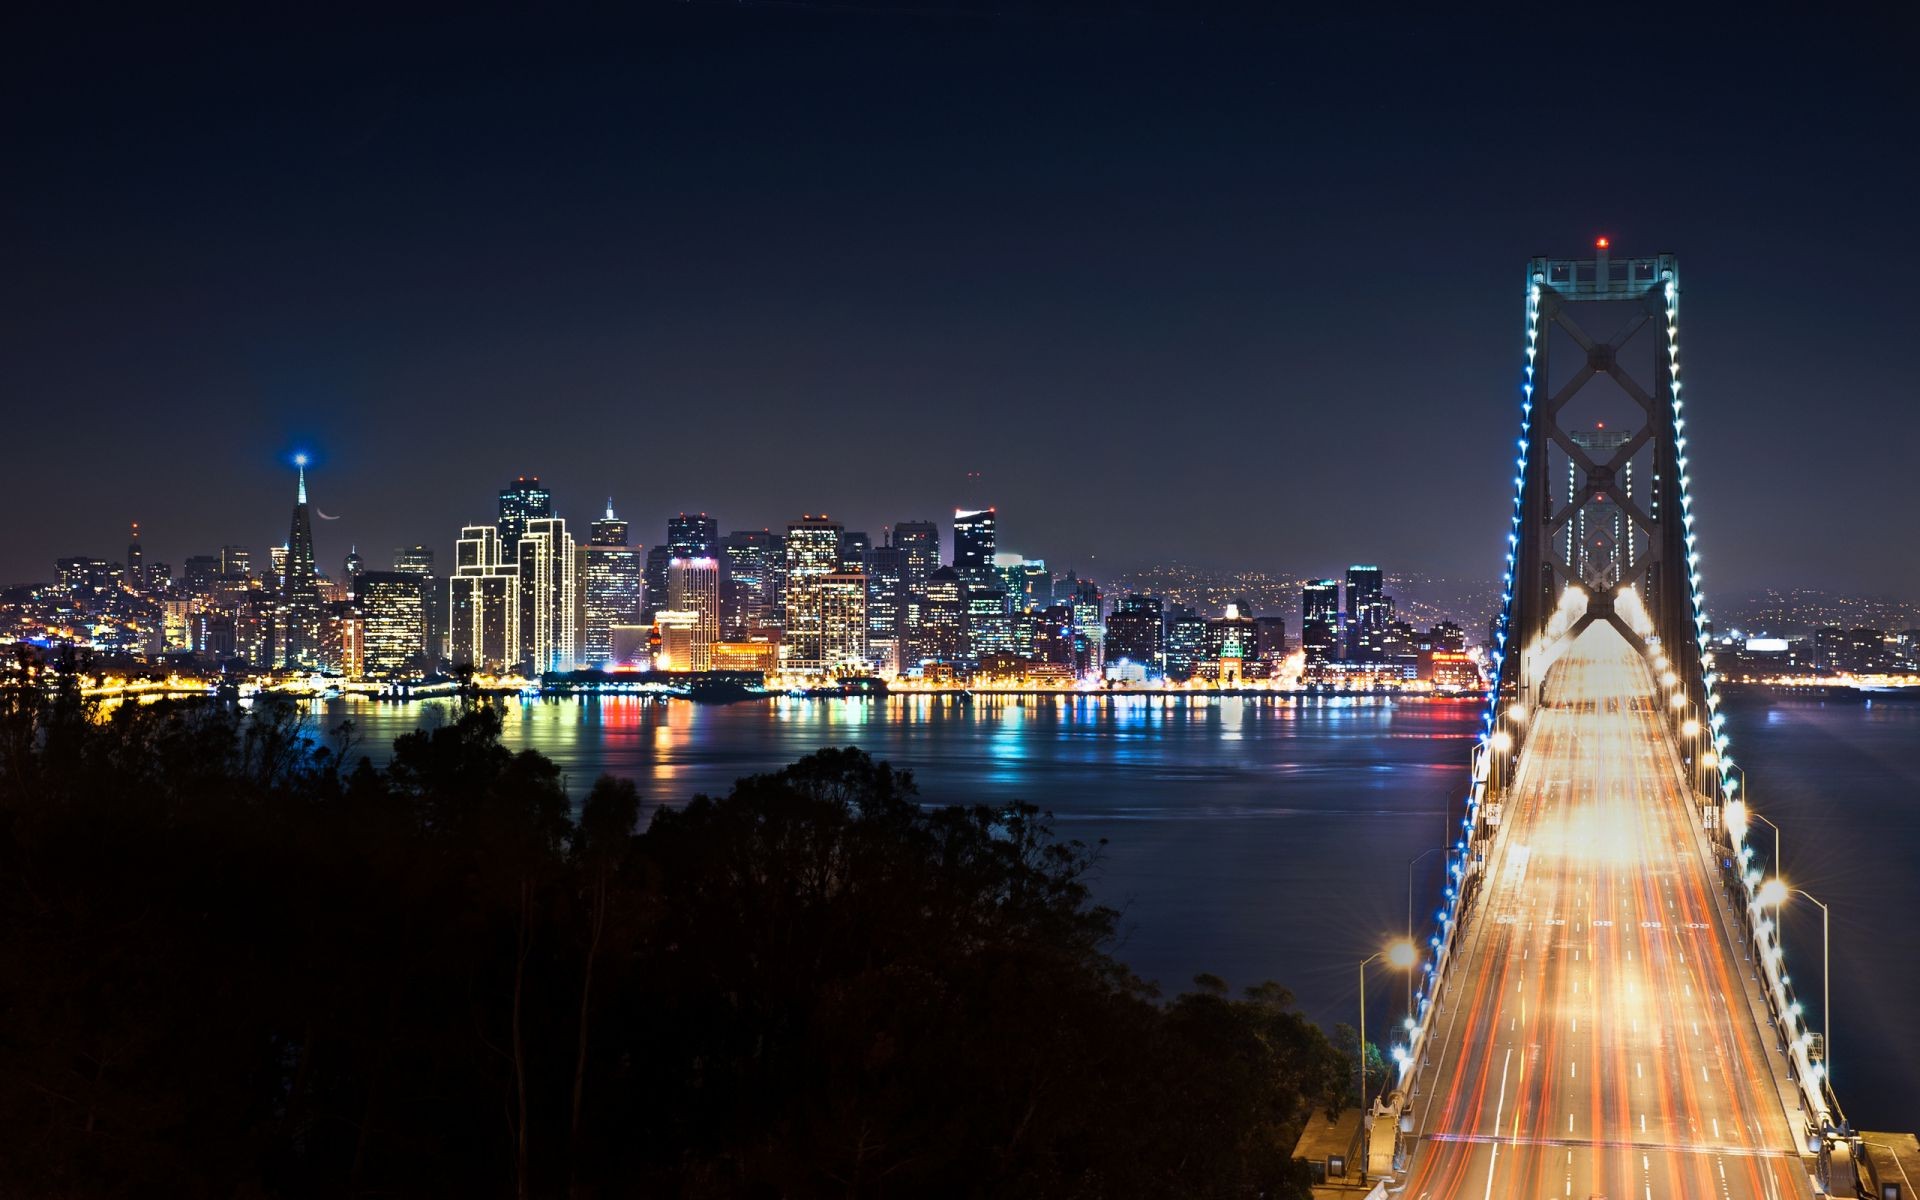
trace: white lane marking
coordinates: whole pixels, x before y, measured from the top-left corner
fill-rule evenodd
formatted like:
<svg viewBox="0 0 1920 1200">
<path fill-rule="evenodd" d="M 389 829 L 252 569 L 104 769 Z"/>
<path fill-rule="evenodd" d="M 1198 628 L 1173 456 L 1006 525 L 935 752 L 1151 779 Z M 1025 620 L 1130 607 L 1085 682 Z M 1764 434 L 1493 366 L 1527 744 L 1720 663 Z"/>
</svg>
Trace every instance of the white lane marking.
<svg viewBox="0 0 1920 1200">
<path fill-rule="evenodd" d="M 1487 1175 L 1487 1183 L 1483 1200 L 1491 1199 L 1499 1146 L 1497 1136 L 1504 1107 L 1504 1098 L 1512 1050 L 1508 1049 L 1504 1058 L 1500 1090 L 1497 1101 L 1495 1122 L 1493 1126 L 1496 1136 L 1492 1147 Z"/>
</svg>

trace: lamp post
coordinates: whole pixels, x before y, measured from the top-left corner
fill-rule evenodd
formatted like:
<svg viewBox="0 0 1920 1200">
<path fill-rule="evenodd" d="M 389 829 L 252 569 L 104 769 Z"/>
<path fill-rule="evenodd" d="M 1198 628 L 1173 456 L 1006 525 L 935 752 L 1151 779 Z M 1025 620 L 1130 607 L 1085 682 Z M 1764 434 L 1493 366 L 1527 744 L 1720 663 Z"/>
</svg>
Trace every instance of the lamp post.
<svg viewBox="0 0 1920 1200">
<path fill-rule="evenodd" d="M 1797 895 L 1815 904 L 1822 910 L 1823 942 L 1823 988 L 1822 1011 L 1823 1021 L 1822 1068 L 1827 1086 L 1831 1091 L 1831 1065 L 1830 909 L 1828 905 L 1802 889 L 1790 887 L 1777 874 L 1760 889 L 1759 900 L 1764 905 L 1778 909 L 1790 895 Z"/>
<path fill-rule="evenodd" d="M 1691 786 L 1696 794 L 1700 791 L 1700 767 L 1697 742 L 1701 727 L 1700 721 L 1689 716 L 1683 722 L 1680 729 L 1682 736 L 1688 739 L 1688 762 Z"/>
<path fill-rule="evenodd" d="M 1367 1056 L 1366 1019 L 1366 968 L 1374 962 L 1384 958 L 1392 968 L 1410 971 L 1416 962 L 1417 952 L 1411 940 L 1401 940 L 1393 943 L 1359 963 L 1360 1001 L 1360 1022 L 1359 1069 L 1361 1102 L 1363 1107 L 1370 1103 L 1366 1079 Z"/>
<path fill-rule="evenodd" d="M 1406 943 L 1410 946 L 1414 945 L 1413 936 L 1413 873 L 1416 866 L 1430 856 L 1446 849 L 1446 844 L 1427 849 L 1409 860 L 1407 871 L 1407 914 Z M 1407 1012 L 1409 1017 L 1413 1016 L 1413 998 L 1414 984 L 1413 973 L 1409 970 L 1407 988 Z"/>
</svg>

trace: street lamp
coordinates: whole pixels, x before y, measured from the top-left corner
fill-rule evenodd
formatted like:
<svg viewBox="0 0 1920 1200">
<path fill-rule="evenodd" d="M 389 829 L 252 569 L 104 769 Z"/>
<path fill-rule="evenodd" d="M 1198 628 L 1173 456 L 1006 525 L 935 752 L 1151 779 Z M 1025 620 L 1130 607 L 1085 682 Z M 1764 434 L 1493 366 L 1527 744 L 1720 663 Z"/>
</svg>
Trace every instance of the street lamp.
<svg viewBox="0 0 1920 1200">
<path fill-rule="evenodd" d="M 1445 844 L 1427 849 L 1409 860 L 1407 870 L 1407 912 L 1406 945 L 1413 946 L 1413 873 L 1416 866 L 1431 855 L 1446 850 Z M 1407 996 L 1407 1013 L 1410 1018 L 1414 1016 L 1413 1005 L 1413 975 L 1409 970 Z"/>
<path fill-rule="evenodd" d="M 1417 951 L 1411 939 L 1404 939 L 1390 944 L 1359 964 L 1360 994 L 1359 1064 L 1360 1092 L 1363 1107 L 1369 1103 L 1366 1080 L 1367 1051 L 1366 1024 L 1366 968 L 1377 960 L 1385 959 L 1389 966 L 1399 970 L 1411 971 L 1417 960 Z"/>
<path fill-rule="evenodd" d="M 1823 991 L 1822 1010 L 1823 1022 L 1822 1067 L 1828 1087 L 1831 1088 L 1831 1065 L 1830 909 L 1827 905 L 1802 889 L 1790 887 L 1777 875 L 1761 886 L 1757 899 L 1762 906 L 1778 909 L 1792 895 L 1797 895 L 1817 905 L 1822 910 L 1823 940 Z M 1775 937 L 1779 936 L 1778 924 Z"/>
</svg>

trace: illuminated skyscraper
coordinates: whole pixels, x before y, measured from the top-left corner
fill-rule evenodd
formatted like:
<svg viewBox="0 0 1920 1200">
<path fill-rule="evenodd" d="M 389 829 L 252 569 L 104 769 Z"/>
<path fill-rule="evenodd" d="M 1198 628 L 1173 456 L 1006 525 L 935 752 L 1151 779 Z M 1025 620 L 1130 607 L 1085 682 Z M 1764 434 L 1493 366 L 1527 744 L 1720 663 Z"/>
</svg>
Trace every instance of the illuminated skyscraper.
<svg viewBox="0 0 1920 1200">
<path fill-rule="evenodd" d="M 729 639 L 745 638 L 755 631 L 776 627 L 780 560 L 784 557 L 783 538 L 768 531 L 745 530 L 729 533 L 722 548 L 722 634 Z"/>
<path fill-rule="evenodd" d="M 628 544 L 629 522 L 616 518 L 610 497 L 603 518 L 592 523 L 585 559 L 582 662 L 597 668 L 614 661 L 613 628 L 638 624 L 641 612 L 643 561 L 641 552 Z"/>
<path fill-rule="evenodd" d="M 689 657 L 679 669 L 704 671 L 712 669 L 711 648 L 720 637 L 720 573 L 718 561 L 712 557 L 671 558 L 668 569 L 669 608 L 679 613 L 692 614 L 693 622 L 689 645 Z"/>
<path fill-rule="evenodd" d="M 517 556 L 520 603 L 520 659 L 531 674 L 573 670 L 578 654 L 578 559 L 575 542 L 562 518 L 529 518 L 520 536 Z"/>
<path fill-rule="evenodd" d="M 292 515 L 279 617 L 279 661 L 286 669 L 311 670 L 322 667 L 324 611 L 315 572 L 315 556 L 304 473 L 307 457 L 302 453 L 294 458 L 298 473 L 297 496 Z"/>
<path fill-rule="evenodd" d="M 1383 595 L 1383 573 L 1377 565 L 1356 565 L 1349 567 L 1346 573 L 1346 601 L 1345 658 L 1356 661 L 1372 661 L 1374 635 L 1392 620 L 1391 601 Z"/>
<path fill-rule="evenodd" d="M 1339 582 L 1331 578 L 1307 582 L 1303 587 L 1302 602 L 1303 613 L 1301 641 L 1307 664 L 1318 665 L 1336 660 L 1339 656 Z"/>
<path fill-rule="evenodd" d="M 516 664 L 520 642 L 518 563 L 507 562 L 496 525 L 465 526 L 456 545 L 455 566 L 449 581 L 449 658 L 455 663 L 483 670 L 499 670 Z"/>
<path fill-rule="evenodd" d="M 786 541 L 786 575 L 784 605 L 786 617 L 786 633 L 781 652 L 785 669 L 808 672 L 827 669 L 825 634 L 825 601 L 819 590 L 824 579 L 841 573 L 841 526 L 824 515 L 805 514 L 801 520 L 789 523 Z"/>
<path fill-rule="evenodd" d="M 509 561 L 514 561 L 519 540 L 530 520 L 551 518 L 553 514 L 551 492 L 542 486 L 538 477 L 521 476 L 500 491 L 497 527 L 503 551 Z"/>
<path fill-rule="evenodd" d="M 132 522 L 130 532 L 130 540 L 127 550 L 124 579 L 128 589 L 135 592 L 144 592 L 146 588 L 146 579 L 143 552 L 140 542 L 140 528 L 138 522 Z"/>
<path fill-rule="evenodd" d="M 647 552 L 645 564 L 645 606 L 650 614 L 667 606 L 668 585 L 667 568 L 672 558 L 719 558 L 717 519 L 704 513 L 692 514 L 683 512 L 667 520 L 665 541 Z"/>
<path fill-rule="evenodd" d="M 952 565 L 963 583 L 970 587 L 987 588 L 999 583 L 993 571 L 997 538 L 995 508 L 975 511 L 956 510 L 953 528 L 953 552 Z"/>
<path fill-rule="evenodd" d="M 919 626 L 914 635 L 909 666 L 924 663 L 961 664 L 966 656 L 966 590 L 952 567 L 937 567 L 927 580 Z"/>
<path fill-rule="evenodd" d="M 417 544 L 412 546 L 395 548 L 392 558 L 392 569 L 397 572 L 413 575 L 421 580 L 423 586 L 425 621 L 424 646 L 428 671 L 437 670 L 441 659 L 446 651 L 445 643 L 448 620 L 448 591 L 439 580 L 435 567 L 435 554 L 429 547 Z"/>
<path fill-rule="evenodd" d="M 355 595 L 361 618 L 361 655 L 364 674 L 371 678 L 398 678 L 419 673 L 426 666 L 427 596 L 428 577 L 410 572 L 361 572 L 357 577 Z"/>
<path fill-rule="evenodd" d="M 1119 601 L 1105 622 L 1105 662 L 1108 667 L 1128 662 L 1156 674 L 1161 669 L 1164 631 L 1162 603 L 1157 597 L 1131 594 Z"/>
<path fill-rule="evenodd" d="M 867 555 L 867 602 L 868 648 L 884 671 L 895 674 L 900 670 L 905 657 L 904 639 L 907 625 L 906 550 L 890 544 L 871 549 Z"/>
</svg>

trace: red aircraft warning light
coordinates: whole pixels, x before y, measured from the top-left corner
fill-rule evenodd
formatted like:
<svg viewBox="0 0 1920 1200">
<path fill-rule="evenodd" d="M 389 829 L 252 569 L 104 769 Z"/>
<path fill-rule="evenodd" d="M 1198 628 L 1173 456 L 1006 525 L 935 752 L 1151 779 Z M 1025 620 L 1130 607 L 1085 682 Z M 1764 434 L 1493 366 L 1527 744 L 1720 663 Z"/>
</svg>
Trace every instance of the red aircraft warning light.
<svg viewBox="0 0 1920 1200">
<path fill-rule="evenodd" d="M 1596 238 L 1595 245 L 1597 249 L 1607 249 L 1610 245 L 1610 238 L 1603 236 Z"/>
</svg>

